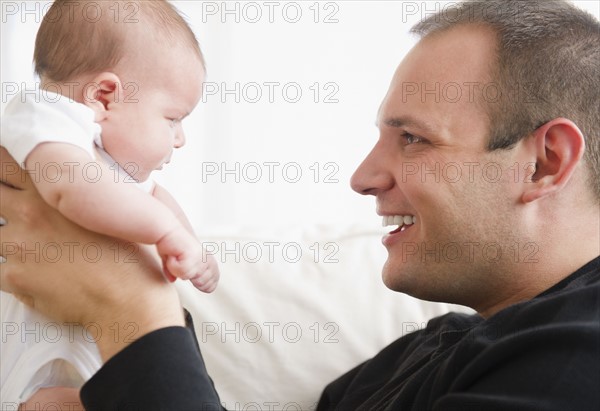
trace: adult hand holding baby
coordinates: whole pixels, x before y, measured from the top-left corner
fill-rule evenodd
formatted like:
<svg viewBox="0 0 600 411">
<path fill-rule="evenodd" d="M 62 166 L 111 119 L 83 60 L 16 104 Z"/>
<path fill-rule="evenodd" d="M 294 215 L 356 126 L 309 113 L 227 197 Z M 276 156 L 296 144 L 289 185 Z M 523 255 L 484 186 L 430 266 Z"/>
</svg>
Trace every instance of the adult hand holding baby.
<svg viewBox="0 0 600 411">
<path fill-rule="evenodd" d="M 135 340 L 150 332 L 163 327 L 184 325 L 183 315 L 175 289 L 165 280 L 160 266 L 150 246 L 136 246 L 133 254 L 131 244 L 86 230 L 68 220 L 41 198 L 27 173 L 21 169 L 3 147 L 0 151 L 0 215 L 7 222 L 0 229 L 2 241 L 1 255 L 6 259 L 0 266 L 0 288 L 15 295 L 26 304 L 59 321 L 86 324 L 94 323 L 98 330 L 97 343 L 104 362 Z M 115 339 L 114 326 L 123 327 L 133 323 L 137 331 L 127 338 Z M 59 250 L 60 254 L 46 256 L 38 251 L 46 248 L 50 245 Z M 82 250 L 87 247 L 98 250 L 97 256 L 92 259 Z"/>
</svg>

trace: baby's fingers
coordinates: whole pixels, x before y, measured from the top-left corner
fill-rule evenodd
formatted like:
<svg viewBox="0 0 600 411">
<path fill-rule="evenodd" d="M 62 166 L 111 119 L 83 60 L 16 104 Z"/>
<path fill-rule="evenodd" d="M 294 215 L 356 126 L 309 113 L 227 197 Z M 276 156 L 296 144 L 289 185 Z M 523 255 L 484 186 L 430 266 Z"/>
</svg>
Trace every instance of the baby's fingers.
<svg viewBox="0 0 600 411">
<path fill-rule="evenodd" d="M 203 276 L 199 276 L 191 279 L 192 284 L 199 290 L 206 293 L 211 293 L 216 289 L 218 281 L 215 278 Z"/>
<path fill-rule="evenodd" d="M 178 258 L 174 256 L 169 256 L 166 261 L 166 272 L 176 277 L 184 280 L 188 280 L 192 278 L 197 273 L 194 269 L 195 265 L 192 260 L 185 258 Z"/>
<path fill-rule="evenodd" d="M 168 268 L 166 263 L 166 259 L 163 259 L 163 272 L 168 281 L 172 283 L 173 282 L 178 278 L 172 274 L 171 273 Z"/>
</svg>

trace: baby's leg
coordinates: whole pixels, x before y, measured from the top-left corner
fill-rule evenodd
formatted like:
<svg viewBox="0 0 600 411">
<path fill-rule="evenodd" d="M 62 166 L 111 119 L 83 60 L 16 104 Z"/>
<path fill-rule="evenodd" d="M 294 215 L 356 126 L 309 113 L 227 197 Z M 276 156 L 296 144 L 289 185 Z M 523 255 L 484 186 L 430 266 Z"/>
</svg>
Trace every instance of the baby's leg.
<svg viewBox="0 0 600 411">
<path fill-rule="evenodd" d="M 19 411 L 40 410 L 50 409 L 55 410 L 85 411 L 80 401 L 78 388 L 64 387 L 49 387 L 47 388 L 42 388 L 35 393 L 25 402 L 19 406 Z"/>
</svg>

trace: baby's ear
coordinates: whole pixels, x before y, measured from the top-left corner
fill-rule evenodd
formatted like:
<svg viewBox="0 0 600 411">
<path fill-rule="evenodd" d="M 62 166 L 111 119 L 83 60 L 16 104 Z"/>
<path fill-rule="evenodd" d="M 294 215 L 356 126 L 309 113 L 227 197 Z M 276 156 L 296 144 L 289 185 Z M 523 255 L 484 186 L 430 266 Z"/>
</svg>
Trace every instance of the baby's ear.
<svg viewBox="0 0 600 411">
<path fill-rule="evenodd" d="M 118 103 L 123 97 L 123 89 L 119 78 L 116 74 L 109 72 L 103 72 L 95 77 L 92 81 L 84 85 L 83 92 L 84 104 L 92 109 L 96 113 L 95 122 L 105 119 L 107 112 L 110 108 L 112 103 Z"/>
</svg>

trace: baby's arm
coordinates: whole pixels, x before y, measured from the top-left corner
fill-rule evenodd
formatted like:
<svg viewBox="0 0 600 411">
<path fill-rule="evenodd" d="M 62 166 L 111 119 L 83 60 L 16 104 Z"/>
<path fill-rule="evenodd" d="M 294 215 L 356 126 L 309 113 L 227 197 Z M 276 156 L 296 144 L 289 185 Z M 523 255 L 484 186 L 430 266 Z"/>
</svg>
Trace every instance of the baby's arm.
<svg viewBox="0 0 600 411">
<path fill-rule="evenodd" d="M 205 265 L 204 271 L 199 273 L 194 277 L 191 280 L 195 287 L 205 292 L 212 292 L 216 287 L 220 276 L 218 264 L 212 255 L 208 255 L 204 254 L 202 260 Z M 183 226 L 187 229 L 189 233 L 195 236 L 191 225 L 184 212 L 176 201 L 167 190 L 156 183 L 153 195 L 164 204 L 171 209 L 173 213 L 180 221 Z"/>
<path fill-rule="evenodd" d="M 115 174 L 105 163 L 94 161 L 84 149 L 69 144 L 52 142 L 40 144 L 28 155 L 25 166 L 29 170 L 54 170 L 57 164 L 61 174 L 57 177 L 44 176 L 42 172 L 32 176 L 35 185 L 44 200 L 68 218 L 89 230 L 137 243 L 156 244 L 159 254 L 167 262 L 169 271 L 178 278 L 189 279 L 197 275 L 196 269 L 197 261 L 202 258 L 202 250 L 196 239 L 184 228 L 179 220 L 169 208 L 163 203 L 134 185 L 123 181 L 115 181 Z M 88 177 L 83 170 L 87 163 L 95 163 L 94 168 L 99 171 L 99 176 Z M 45 167 L 51 163 L 55 167 L 49 168 Z"/>
</svg>

